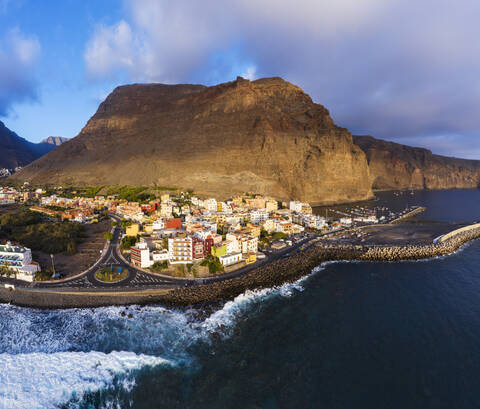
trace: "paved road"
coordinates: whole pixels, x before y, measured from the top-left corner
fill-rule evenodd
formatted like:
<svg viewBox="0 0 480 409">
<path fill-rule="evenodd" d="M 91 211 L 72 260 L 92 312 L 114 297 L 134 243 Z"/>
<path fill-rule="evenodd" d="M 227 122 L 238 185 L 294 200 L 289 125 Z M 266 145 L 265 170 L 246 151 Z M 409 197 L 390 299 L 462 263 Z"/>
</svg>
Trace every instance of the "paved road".
<svg viewBox="0 0 480 409">
<path fill-rule="evenodd" d="M 241 268 L 234 271 L 217 276 L 200 279 L 181 279 L 151 274 L 134 267 L 123 258 L 120 251 L 120 243 L 122 231 L 119 218 L 112 216 L 112 218 L 119 223 L 113 230 L 113 238 L 109 243 L 107 248 L 103 252 L 99 260 L 88 270 L 81 274 L 71 278 L 53 282 L 34 282 L 32 284 L 9 279 L 8 282 L 19 286 L 40 289 L 70 289 L 89 290 L 100 289 L 105 290 L 109 289 L 114 290 L 131 290 L 147 288 L 176 288 L 184 286 L 198 285 L 206 283 L 222 281 L 243 275 L 259 267 L 277 260 L 290 253 L 296 252 L 299 247 L 310 245 L 312 240 L 320 236 L 313 234 L 308 234 L 306 238 L 300 240 L 293 245 L 281 250 L 269 252 L 266 258 L 255 263 Z M 127 279 L 114 283 L 106 283 L 96 279 L 96 272 L 101 268 L 120 267 L 129 271 Z M 7 282 L 7 279 L 0 278 L 0 282 Z"/>
</svg>

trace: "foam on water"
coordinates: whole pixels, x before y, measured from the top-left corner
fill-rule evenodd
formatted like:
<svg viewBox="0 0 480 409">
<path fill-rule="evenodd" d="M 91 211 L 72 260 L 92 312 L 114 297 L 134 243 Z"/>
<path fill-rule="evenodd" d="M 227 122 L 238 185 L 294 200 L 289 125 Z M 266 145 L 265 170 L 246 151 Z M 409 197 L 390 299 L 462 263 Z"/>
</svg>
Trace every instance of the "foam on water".
<svg viewBox="0 0 480 409">
<path fill-rule="evenodd" d="M 276 287 L 254 291 L 246 291 L 206 318 L 197 310 L 168 309 L 160 306 L 106 307 L 93 309 L 41 310 L 23 308 L 0 304 L 0 408 L 51 408 L 81 397 L 86 392 L 107 388 L 116 379 L 120 379 L 122 387 L 131 389 L 135 384 L 132 372 L 146 366 L 188 364 L 193 358 L 189 349 L 199 341 L 212 342 L 212 332 L 224 337 L 230 336 L 239 318 L 247 317 L 257 303 L 276 296 L 289 297 L 304 290 L 303 283 L 313 274 L 325 268 L 321 266 L 314 269 L 311 275 L 302 278 L 295 282 Z"/>
<path fill-rule="evenodd" d="M 74 398 L 81 398 L 84 393 L 90 391 L 96 391 L 111 384 L 117 376 L 125 376 L 123 383 L 127 389 L 134 380 L 127 378 L 132 372 L 145 366 L 170 365 L 170 362 L 162 358 L 145 355 L 140 355 L 130 352 L 112 352 L 108 354 L 97 352 L 61 352 L 53 354 L 37 353 L 12 355 L 8 354 L 0 354 L 0 404 L 0 409 L 30 408 L 53 408 Z"/>
</svg>

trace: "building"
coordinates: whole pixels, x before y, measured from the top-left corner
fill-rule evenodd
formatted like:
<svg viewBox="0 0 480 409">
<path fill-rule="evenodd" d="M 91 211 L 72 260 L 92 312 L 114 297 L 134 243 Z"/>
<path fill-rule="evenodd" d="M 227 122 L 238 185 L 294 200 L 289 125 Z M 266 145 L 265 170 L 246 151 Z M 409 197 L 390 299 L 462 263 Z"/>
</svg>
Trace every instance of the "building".
<svg viewBox="0 0 480 409">
<path fill-rule="evenodd" d="M 225 255 L 219 256 L 219 260 L 220 262 L 223 266 L 227 266 L 238 263 L 242 261 L 242 254 L 240 253 L 233 253 L 235 254 Z"/>
<path fill-rule="evenodd" d="M 187 264 L 192 263 L 193 259 L 193 250 L 192 252 L 193 239 L 190 237 L 177 237 L 173 238 L 169 238 L 168 242 L 169 260 L 171 264 Z"/>
<path fill-rule="evenodd" d="M 16 273 L 16 279 L 33 282 L 36 272 L 41 271 L 40 265 L 32 260 L 32 254 L 30 249 L 25 247 L 12 245 L 10 241 L 4 245 L 0 245 L 0 266 L 8 269 Z"/>
<path fill-rule="evenodd" d="M 180 218 L 171 218 L 173 219 L 166 220 L 164 223 L 164 228 L 167 229 L 176 229 L 180 230 L 182 227 L 182 222 Z"/>
<path fill-rule="evenodd" d="M 146 242 L 141 240 L 136 246 L 130 248 L 131 260 L 132 264 L 138 267 L 142 268 L 146 268 L 150 267 L 153 263 L 150 258 L 150 251 Z"/>
<path fill-rule="evenodd" d="M 266 200 L 265 207 L 266 211 L 269 213 L 278 210 L 278 203 L 276 200 L 270 199 L 268 200 Z"/>
<path fill-rule="evenodd" d="M 192 240 L 192 255 L 193 259 L 200 259 L 204 258 L 205 253 L 205 247 L 203 241 L 199 239 L 194 237 Z"/>
<path fill-rule="evenodd" d="M 139 224 L 132 224 L 126 227 L 126 235 L 130 237 L 135 237 L 139 234 L 140 228 Z"/>
</svg>

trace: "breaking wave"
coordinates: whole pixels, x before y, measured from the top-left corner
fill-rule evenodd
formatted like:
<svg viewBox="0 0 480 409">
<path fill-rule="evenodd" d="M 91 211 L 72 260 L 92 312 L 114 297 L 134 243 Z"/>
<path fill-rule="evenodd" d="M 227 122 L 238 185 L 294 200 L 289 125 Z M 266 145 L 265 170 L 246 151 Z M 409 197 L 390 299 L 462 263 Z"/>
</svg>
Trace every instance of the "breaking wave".
<svg viewBox="0 0 480 409">
<path fill-rule="evenodd" d="M 222 338 L 230 337 L 238 319 L 246 317 L 255 305 L 271 297 L 290 297 L 304 290 L 304 283 L 311 275 L 295 282 L 272 288 L 246 292 L 227 302 L 219 309 L 208 315 L 203 311 L 195 309 L 182 310 L 165 308 L 161 306 L 104 307 L 93 309 L 43 310 L 24 308 L 0 304 L 0 408 L 49 408 L 80 400 L 85 393 L 107 388 L 114 385 L 132 389 L 135 384 L 135 373 L 143 367 L 190 365 L 195 358 L 191 348 L 201 341 L 207 343 L 212 342 L 212 334 Z M 312 275 L 325 267 L 314 268 Z"/>
</svg>

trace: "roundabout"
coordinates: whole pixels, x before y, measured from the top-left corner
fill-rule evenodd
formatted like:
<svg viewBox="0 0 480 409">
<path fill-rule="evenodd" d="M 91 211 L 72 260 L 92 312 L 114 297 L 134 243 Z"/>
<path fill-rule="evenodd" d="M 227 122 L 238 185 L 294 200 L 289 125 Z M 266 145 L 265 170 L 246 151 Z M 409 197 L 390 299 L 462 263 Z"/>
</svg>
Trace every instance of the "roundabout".
<svg viewBox="0 0 480 409">
<path fill-rule="evenodd" d="M 108 284 L 112 284 L 121 282 L 128 278 L 130 274 L 128 269 L 124 266 L 118 265 L 111 265 L 111 266 L 98 269 L 93 277 L 97 281 Z"/>
</svg>

